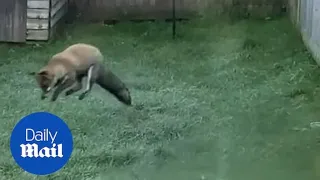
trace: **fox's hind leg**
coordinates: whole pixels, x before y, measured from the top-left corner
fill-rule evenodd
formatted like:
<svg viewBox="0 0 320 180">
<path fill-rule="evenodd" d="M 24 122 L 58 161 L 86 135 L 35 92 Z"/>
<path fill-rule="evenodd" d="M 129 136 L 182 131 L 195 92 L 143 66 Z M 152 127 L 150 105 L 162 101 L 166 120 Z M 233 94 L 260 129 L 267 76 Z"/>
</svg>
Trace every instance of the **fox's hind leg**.
<svg viewBox="0 0 320 180">
<path fill-rule="evenodd" d="M 85 90 L 82 94 L 81 93 L 78 99 L 81 100 L 83 100 L 91 90 L 93 85 L 96 81 L 98 75 L 99 67 L 98 65 L 93 65 L 89 68 L 88 72 L 87 77 L 86 89 Z"/>
<path fill-rule="evenodd" d="M 70 89 L 69 90 L 65 92 L 65 96 L 68 96 L 82 89 L 82 80 L 83 76 L 82 75 L 78 75 L 76 78 L 75 86 Z"/>
</svg>

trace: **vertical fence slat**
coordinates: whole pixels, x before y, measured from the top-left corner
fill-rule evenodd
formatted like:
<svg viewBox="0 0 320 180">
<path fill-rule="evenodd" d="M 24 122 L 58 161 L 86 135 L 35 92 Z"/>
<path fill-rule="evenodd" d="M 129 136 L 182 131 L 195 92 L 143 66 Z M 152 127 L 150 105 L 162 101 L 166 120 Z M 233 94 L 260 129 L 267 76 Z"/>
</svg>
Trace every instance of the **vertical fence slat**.
<svg viewBox="0 0 320 180">
<path fill-rule="evenodd" d="M 310 40 L 312 33 L 312 26 L 313 20 L 312 22 L 313 16 L 313 0 L 308 0 L 307 3 L 308 1 L 307 13 L 308 11 L 307 15 L 308 13 L 307 20 L 307 35 Z"/>
<path fill-rule="evenodd" d="M 301 29 L 299 29 L 303 32 L 305 31 L 306 27 L 306 1 L 303 1 L 299 0 L 300 4 L 300 12 L 299 10 L 300 16 L 300 23 Z"/>
<path fill-rule="evenodd" d="M 320 40 L 320 30 L 319 32 L 320 28 L 320 3 L 319 1 L 315 1 L 313 4 L 313 16 L 312 23 L 313 25 L 312 30 L 312 34 L 311 39 L 315 41 L 315 43 L 319 44 Z"/>
</svg>

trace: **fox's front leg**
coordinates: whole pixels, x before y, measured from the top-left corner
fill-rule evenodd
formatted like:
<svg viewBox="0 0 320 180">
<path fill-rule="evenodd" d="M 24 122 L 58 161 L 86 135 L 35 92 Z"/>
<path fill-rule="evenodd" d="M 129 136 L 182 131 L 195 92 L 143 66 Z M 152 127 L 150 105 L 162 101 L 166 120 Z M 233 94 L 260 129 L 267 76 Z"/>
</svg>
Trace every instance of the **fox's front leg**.
<svg viewBox="0 0 320 180">
<path fill-rule="evenodd" d="M 77 75 L 76 79 L 75 86 L 70 89 L 67 91 L 66 90 L 65 96 L 68 96 L 82 89 L 82 83 L 83 75 Z"/>
<path fill-rule="evenodd" d="M 67 78 L 62 84 L 58 85 L 58 86 L 55 90 L 52 96 L 51 101 L 56 101 L 57 98 L 61 92 L 70 87 L 74 84 L 75 80 L 72 78 Z"/>
</svg>

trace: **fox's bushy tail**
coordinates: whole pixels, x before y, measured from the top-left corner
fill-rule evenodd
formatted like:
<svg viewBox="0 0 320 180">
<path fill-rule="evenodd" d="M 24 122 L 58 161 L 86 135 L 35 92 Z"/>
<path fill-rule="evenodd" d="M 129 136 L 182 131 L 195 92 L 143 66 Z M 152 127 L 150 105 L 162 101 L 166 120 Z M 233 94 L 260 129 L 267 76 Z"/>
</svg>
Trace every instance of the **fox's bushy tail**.
<svg viewBox="0 0 320 180">
<path fill-rule="evenodd" d="M 99 73 L 97 79 L 97 84 L 101 87 L 109 92 L 115 96 L 118 100 L 127 105 L 131 105 L 132 103 L 130 92 L 124 83 L 110 70 L 106 68 L 101 64 L 99 68 Z"/>
</svg>

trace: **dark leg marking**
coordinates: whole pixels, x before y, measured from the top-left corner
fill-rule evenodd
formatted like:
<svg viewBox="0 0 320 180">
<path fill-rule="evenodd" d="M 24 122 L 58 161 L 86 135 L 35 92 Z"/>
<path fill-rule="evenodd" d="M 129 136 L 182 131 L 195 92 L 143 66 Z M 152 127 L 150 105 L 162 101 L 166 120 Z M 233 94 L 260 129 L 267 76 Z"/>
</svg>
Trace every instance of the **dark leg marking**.
<svg viewBox="0 0 320 180">
<path fill-rule="evenodd" d="M 63 84 L 58 85 L 58 86 L 54 92 L 52 96 L 51 101 L 56 101 L 57 98 L 61 92 L 74 84 L 74 79 L 71 79 L 69 78 L 62 83 Z"/>
<path fill-rule="evenodd" d="M 77 76 L 75 84 L 75 86 L 67 91 L 66 91 L 65 95 L 68 96 L 82 89 L 82 80 L 83 76 Z"/>
</svg>

